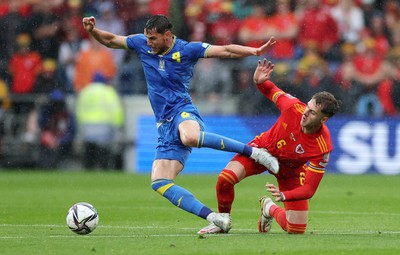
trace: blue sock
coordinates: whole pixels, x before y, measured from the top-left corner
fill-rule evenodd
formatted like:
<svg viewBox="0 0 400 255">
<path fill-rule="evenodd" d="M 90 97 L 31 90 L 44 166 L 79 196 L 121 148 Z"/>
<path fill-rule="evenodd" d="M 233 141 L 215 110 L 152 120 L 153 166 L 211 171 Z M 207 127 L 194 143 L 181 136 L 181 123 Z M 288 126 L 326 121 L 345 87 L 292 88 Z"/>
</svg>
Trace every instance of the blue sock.
<svg viewBox="0 0 400 255">
<path fill-rule="evenodd" d="M 250 156 L 252 152 L 252 147 L 246 144 L 237 141 L 217 134 L 201 131 L 197 146 L 198 148 L 203 147 L 213 148 L 214 149 L 226 151 L 239 153 L 245 156 L 250 157 Z"/>
<path fill-rule="evenodd" d="M 204 219 L 206 219 L 208 215 L 213 211 L 207 207 L 194 197 L 190 192 L 183 188 L 177 185 L 175 185 L 173 181 L 168 179 L 158 179 L 153 181 L 151 185 L 153 190 L 154 190 L 169 200 L 173 204 L 178 207 L 186 211 L 196 215 Z"/>
</svg>

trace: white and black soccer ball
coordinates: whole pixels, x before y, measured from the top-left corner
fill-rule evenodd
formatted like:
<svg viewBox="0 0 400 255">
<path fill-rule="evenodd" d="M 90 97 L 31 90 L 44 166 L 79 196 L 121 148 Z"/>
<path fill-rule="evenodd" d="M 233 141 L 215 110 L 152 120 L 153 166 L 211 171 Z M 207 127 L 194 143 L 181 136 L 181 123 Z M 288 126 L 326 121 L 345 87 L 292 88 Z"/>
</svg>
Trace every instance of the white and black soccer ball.
<svg viewBox="0 0 400 255">
<path fill-rule="evenodd" d="M 84 202 L 80 202 L 75 204 L 70 208 L 66 217 L 66 222 L 68 227 L 74 232 L 81 235 L 85 235 L 90 233 L 98 226 L 99 216 L 97 211 L 91 204 Z"/>
</svg>

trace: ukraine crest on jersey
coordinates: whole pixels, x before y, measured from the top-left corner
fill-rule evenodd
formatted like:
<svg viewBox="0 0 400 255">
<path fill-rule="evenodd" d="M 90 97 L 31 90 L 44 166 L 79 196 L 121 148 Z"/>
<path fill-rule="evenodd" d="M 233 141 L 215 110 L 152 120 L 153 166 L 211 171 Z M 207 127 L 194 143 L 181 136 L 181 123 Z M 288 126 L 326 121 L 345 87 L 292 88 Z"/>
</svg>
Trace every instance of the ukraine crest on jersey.
<svg viewBox="0 0 400 255">
<path fill-rule="evenodd" d="M 151 49 L 147 44 L 147 39 L 144 34 L 137 34 L 126 38 L 127 47 L 137 52 L 142 63 L 147 83 L 149 99 L 155 115 L 157 122 L 165 120 L 176 115 L 181 108 L 193 105 L 192 100 L 189 94 L 189 84 L 193 74 L 193 69 L 199 58 L 206 58 L 206 52 L 210 45 L 202 42 L 188 42 L 175 37 L 172 46 L 165 52 L 159 55 L 152 53 Z"/>
</svg>

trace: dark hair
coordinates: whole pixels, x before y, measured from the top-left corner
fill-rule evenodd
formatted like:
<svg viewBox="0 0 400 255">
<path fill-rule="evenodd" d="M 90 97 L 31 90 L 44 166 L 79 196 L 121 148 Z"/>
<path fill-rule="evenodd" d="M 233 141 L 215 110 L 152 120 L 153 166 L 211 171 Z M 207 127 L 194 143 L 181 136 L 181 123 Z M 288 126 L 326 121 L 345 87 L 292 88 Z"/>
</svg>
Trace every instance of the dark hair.
<svg viewBox="0 0 400 255">
<path fill-rule="evenodd" d="M 331 93 L 324 91 L 314 94 L 312 98 L 315 99 L 316 104 L 322 106 L 321 112 L 329 117 L 331 117 L 336 114 L 339 110 L 341 105 L 341 101 L 336 99 Z"/>
<path fill-rule="evenodd" d="M 148 21 L 146 23 L 145 28 L 144 28 L 146 32 L 150 32 L 153 30 L 154 30 L 158 33 L 162 34 L 169 30 L 171 30 L 173 26 L 166 16 L 159 14 L 158 14 L 150 17 Z"/>
</svg>

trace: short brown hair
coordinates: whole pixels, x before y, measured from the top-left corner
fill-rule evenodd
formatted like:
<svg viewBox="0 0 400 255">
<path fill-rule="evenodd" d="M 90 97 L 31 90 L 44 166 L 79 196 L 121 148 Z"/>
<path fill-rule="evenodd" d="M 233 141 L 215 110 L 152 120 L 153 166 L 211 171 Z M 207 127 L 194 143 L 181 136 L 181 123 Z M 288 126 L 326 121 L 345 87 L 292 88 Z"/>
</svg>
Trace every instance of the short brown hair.
<svg viewBox="0 0 400 255">
<path fill-rule="evenodd" d="M 171 30 L 173 26 L 172 24 L 165 15 L 157 14 L 158 15 L 151 16 L 147 22 L 146 21 L 145 30 L 146 32 L 150 32 L 150 31 L 154 30 L 158 33 L 162 34 L 166 32 L 167 30 Z"/>
<path fill-rule="evenodd" d="M 331 93 L 324 91 L 317 93 L 313 95 L 312 99 L 315 99 L 316 104 L 322 106 L 321 112 L 329 117 L 331 117 L 336 114 L 339 110 L 341 105 L 341 101 L 336 99 Z"/>
</svg>

